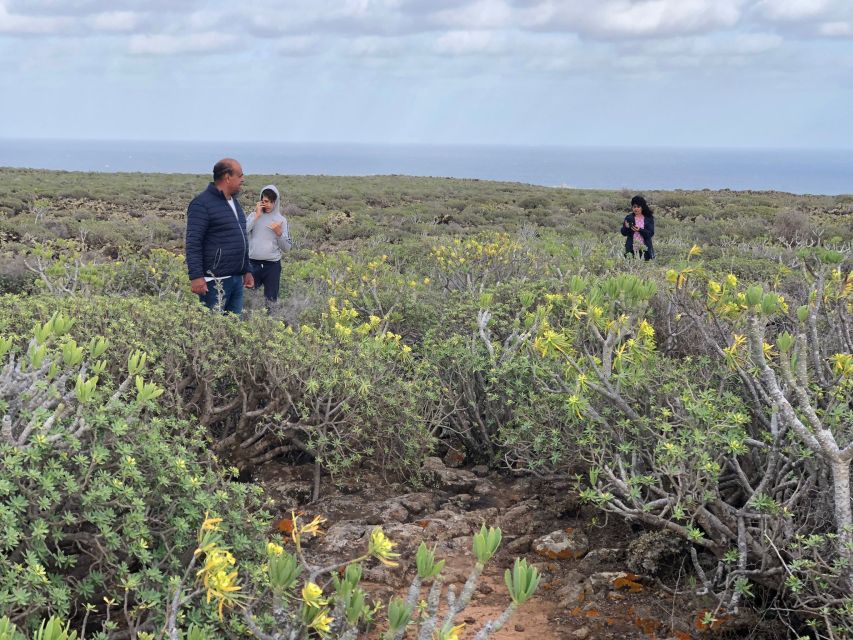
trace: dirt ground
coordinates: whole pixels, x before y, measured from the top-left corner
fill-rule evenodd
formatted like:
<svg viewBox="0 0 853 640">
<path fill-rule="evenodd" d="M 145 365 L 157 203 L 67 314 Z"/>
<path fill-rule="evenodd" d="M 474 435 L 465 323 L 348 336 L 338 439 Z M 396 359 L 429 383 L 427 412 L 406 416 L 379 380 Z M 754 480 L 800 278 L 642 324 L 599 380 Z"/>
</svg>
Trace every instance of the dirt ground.
<svg viewBox="0 0 853 640">
<path fill-rule="evenodd" d="M 326 518 L 326 535 L 306 548 L 328 558 L 352 557 L 363 551 L 366 532 L 380 524 L 402 553 L 400 568 L 366 567 L 364 585 L 369 594 L 383 602 L 406 592 L 413 574 L 414 551 L 421 540 L 437 549 L 436 557 L 446 559 L 445 580 L 459 591 L 473 563 L 469 537 L 483 524 L 502 527 L 504 535 L 501 549 L 487 566 L 469 605 L 455 618 L 454 624 L 466 624 L 459 638 L 472 639 L 484 624 L 499 617 L 510 601 L 502 574 L 520 556 L 538 567 L 543 577 L 536 595 L 516 611 L 503 629 L 491 636 L 497 640 L 638 639 L 744 637 L 743 630 L 726 620 L 710 628 L 700 623 L 709 604 L 684 592 L 689 576 L 683 558 L 672 557 L 658 575 L 639 575 L 628 570 L 628 546 L 641 532 L 614 518 L 606 519 L 596 509 L 581 505 L 571 487 L 564 483 L 544 482 L 440 468 L 435 482 L 417 492 L 385 484 L 377 477 L 338 487 L 324 481 L 321 499 L 309 503 L 311 469 L 268 465 L 257 478 L 286 515 L 293 509 L 302 510 L 306 518 L 320 515 Z M 540 548 L 543 535 L 564 532 L 588 541 L 588 548 L 577 554 L 552 554 Z M 751 637 L 773 638 L 763 633 Z"/>
</svg>

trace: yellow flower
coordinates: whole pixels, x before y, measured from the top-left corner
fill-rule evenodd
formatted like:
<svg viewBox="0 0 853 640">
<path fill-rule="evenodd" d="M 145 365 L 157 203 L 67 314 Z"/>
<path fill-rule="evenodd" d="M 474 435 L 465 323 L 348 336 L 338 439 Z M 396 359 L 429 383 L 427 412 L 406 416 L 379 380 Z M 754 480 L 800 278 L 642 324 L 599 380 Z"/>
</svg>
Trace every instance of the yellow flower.
<svg viewBox="0 0 853 640">
<path fill-rule="evenodd" d="M 299 518 L 293 510 L 291 513 L 292 517 L 293 528 L 291 532 L 291 537 L 298 549 L 301 544 L 301 540 L 304 535 L 309 534 L 315 536 L 321 534 L 320 525 L 327 520 L 317 514 L 310 523 L 304 524 L 300 524 Z"/>
<path fill-rule="evenodd" d="M 400 554 L 392 551 L 396 544 L 389 539 L 384 533 L 380 527 L 375 527 L 372 532 L 369 543 L 369 554 L 375 557 L 388 567 L 398 567 L 398 563 L 393 561 L 392 558 L 398 558 Z"/>
<path fill-rule="evenodd" d="M 567 403 L 569 407 L 575 414 L 579 418 L 583 417 L 580 409 L 582 404 L 580 399 L 577 395 L 572 395 L 568 396 Z"/>
<path fill-rule="evenodd" d="M 688 258 L 700 255 L 702 253 L 702 249 L 698 245 L 694 244 L 691 248 L 688 253 Z"/>
<path fill-rule="evenodd" d="M 309 626 L 320 634 L 323 635 L 330 632 L 331 628 L 331 624 L 335 619 L 328 615 L 328 609 L 323 609 L 314 617 Z"/>
<path fill-rule="evenodd" d="M 455 626 L 448 631 L 438 631 L 434 636 L 435 640 L 460 640 L 459 633 L 465 628 L 465 623 Z"/>
<path fill-rule="evenodd" d="M 853 355 L 845 353 L 837 353 L 830 357 L 830 359 L 833 365 L 833 370 L 836 375 L 848 378 L 853 377 Z"/>
<path fill-rule="evenodd" d="M 279 545 L 272 542 L 267 543 L 267 549 L 268 555 L 273 556 L 280 556 L 284 551 L 283 547 Z"/>
<path fill-rule="evenodd" d="M 205 514 L 205 519 L 201 526 L 201 530 L 219 531 L 218 525 L 222 522 L 223 518 L 210 518 L 207 511 Z"/>
<path fill-rule="evenodd" d="M 233 595 L 242 588 L 237 584 L 237 571 L 228 573 L 222 569 L 213 574 L 207 582 L 207 602 L 210 603 L 212 599 L 217 601 L 217 608 L 220 619 L 223 619 L 223 607 L 227 605 L 230 607 L 238 603 L 238 599 Z"/>
<path fill-rule="evenodd" d="M 638 335 L 641 339 L 650 338 L 654 338 L 654 328 L 644 319 L 640 324 L 638 330 Z"/>
<path fill-rule="evenodd" d="M 223 616 L 223 606 L 231 607 L 239 604 L 239 597 L 237 593 L 241 588 L 238 582 L 238 571 L 228 571 L 236 562 L 232 554 L 226 550 L 218 547 L 214 543 L 205 548 L 205 563 L 197 573 L 197 579 L 201 581 L 207 593 L 207 602 L 217 601 L 217 607 L 220 620 Z"/>
<path fill-rule="evenodd" d="M 327 600 L 322 598 L 323 593 L 321 587 L 312 582 L 308 582 L 303 587 L 301 592 L 303 601 L 310 607 L 319 608 L 327 604 Z"/>
</svg>

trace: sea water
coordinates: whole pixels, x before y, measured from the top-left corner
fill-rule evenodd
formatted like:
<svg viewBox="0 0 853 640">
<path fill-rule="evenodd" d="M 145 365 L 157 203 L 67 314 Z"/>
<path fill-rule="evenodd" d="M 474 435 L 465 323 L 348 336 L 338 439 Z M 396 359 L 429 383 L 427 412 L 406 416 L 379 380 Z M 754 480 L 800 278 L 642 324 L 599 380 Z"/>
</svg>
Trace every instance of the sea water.
<svg viewBox="0 0 853 640">
<path fill-rule="evenodd" d="M 648 189 L 691 189 L 776 190 L 796 193 L 833 194 L 853 193 L 853 150 L 630 148 L 533 147 L 486 145 L 388 145 L 376 144 L 242 143 L 151 141 L 24 140 L 0 139 L 0 166 L 102 172 L 209 173 L 215 161 L 226 156 L 238 158 L 247 174 L 341 175 L 357 176 L 398 174 L 506 181 L 558 187 L 643 190 Z"/>
</svg>

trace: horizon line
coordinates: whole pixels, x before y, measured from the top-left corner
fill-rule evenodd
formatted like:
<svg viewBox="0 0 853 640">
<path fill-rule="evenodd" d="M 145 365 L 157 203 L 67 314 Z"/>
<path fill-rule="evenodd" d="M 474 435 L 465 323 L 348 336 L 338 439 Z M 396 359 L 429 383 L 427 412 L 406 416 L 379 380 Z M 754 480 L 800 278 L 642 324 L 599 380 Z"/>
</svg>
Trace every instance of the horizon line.
<svg viewBox="0 0 853 640">
<path fill-rule="evenodd" d="M 234 140 L 217 141 L 192 139 L 116 138 L 44 137 L 24 137 L 0 136 L 0 142 L 36 142 L 89 143 L 160 143 L 206 145 L 263 145 L 269 147 L 280 145 L 307 146 L 400 147 L 449 148 L 492 148 L 606 150 L 651 150 L 694 151 L 788 151 L 853 152 L 853 147 L 836 147 L 818 146 L 814 147 L 794 146 L 744 146 L 656 144 L 652 145 L 636 144 L 589 144 L 517 143 L 473 142 L 376 142 L 354 141 Z"/>
</svg>

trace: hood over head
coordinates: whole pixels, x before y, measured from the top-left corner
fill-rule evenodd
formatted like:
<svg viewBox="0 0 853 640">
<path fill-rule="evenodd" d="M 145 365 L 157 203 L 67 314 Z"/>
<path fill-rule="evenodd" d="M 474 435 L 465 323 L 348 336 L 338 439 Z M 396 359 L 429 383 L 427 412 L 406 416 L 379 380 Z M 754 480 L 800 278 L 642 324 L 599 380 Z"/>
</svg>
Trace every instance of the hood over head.
<svg viewBox="0 0 853 640">
<path fill-rule="evenodd" d="M 276 200 L 270 213 L 271 214 L 281 214 L 281 196 L 278 190 L 275 185 L 269 184 L 261 189 L 261 195 L 263 191 L 268 189 L 272 191 L 276 194 Z"/>
</svg>

